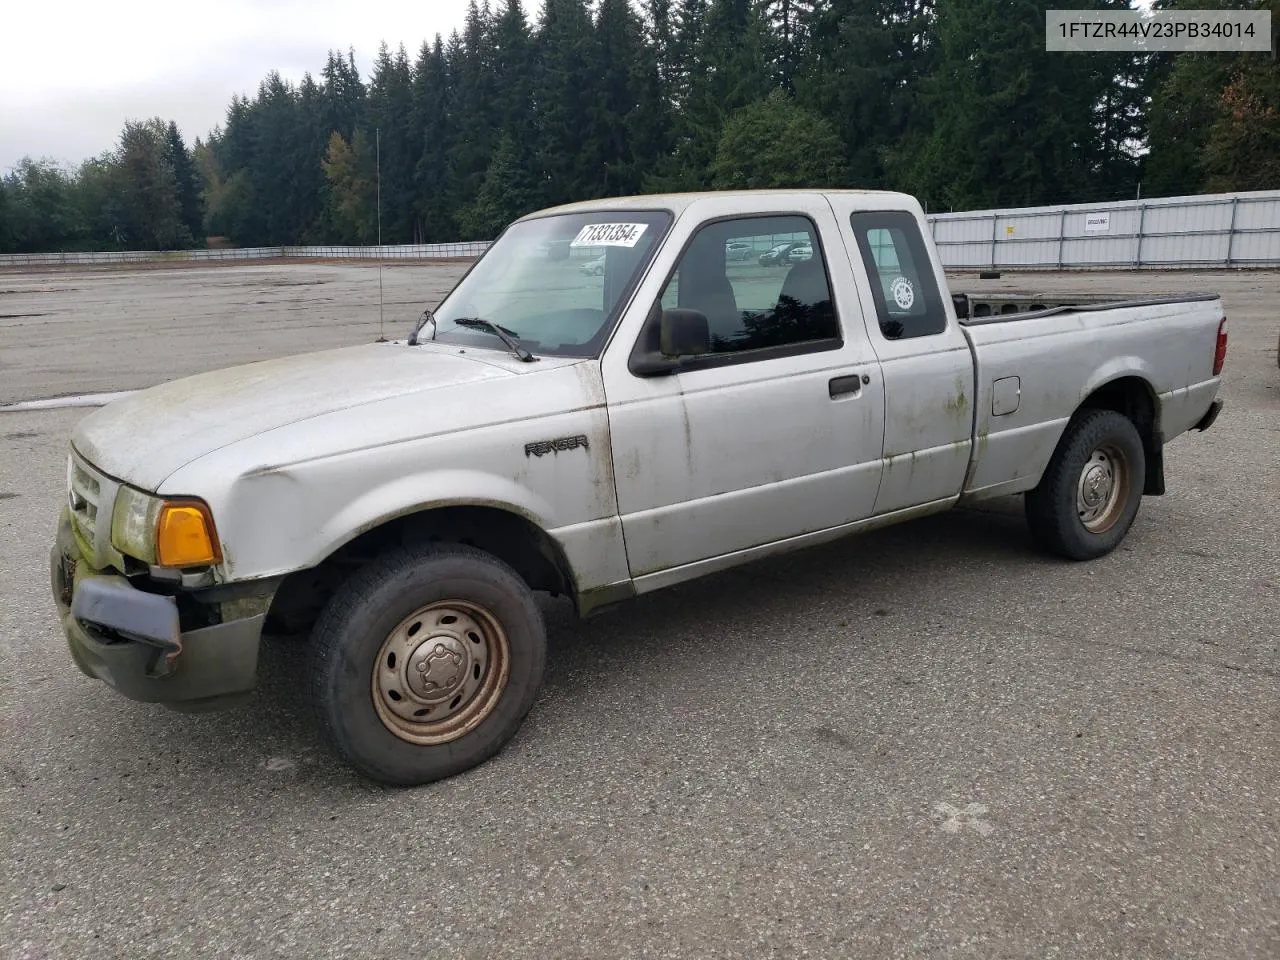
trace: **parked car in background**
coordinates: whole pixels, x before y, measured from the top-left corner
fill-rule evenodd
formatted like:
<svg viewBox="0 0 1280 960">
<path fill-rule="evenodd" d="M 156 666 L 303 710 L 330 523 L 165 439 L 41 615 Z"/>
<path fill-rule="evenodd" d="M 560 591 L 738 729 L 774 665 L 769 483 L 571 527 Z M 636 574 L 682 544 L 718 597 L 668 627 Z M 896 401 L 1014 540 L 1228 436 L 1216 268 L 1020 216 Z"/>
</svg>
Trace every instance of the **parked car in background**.
<svg viewBox="0 0 1280 960">
<path fill-rule="evenodd" d="M 605 256 L 604 254 L 580 264 L 579 271 L 584 274 L 598 276 L 604 275 L 605 267 Z"/>
<path fill-rule="evenodd" d="M 570 254 L 570 249 L 568 241 L 550 241 L 539 244 L 539 248 L 549 260 L 564 260 L 569 258 Z"/>
<path fill-rule="evenodd" d="M 794 241 L 777 245 L 759 257 L 758 261 L 760 265 L 786 265 L 809 260 L 812 256 L 812 247 L 808 241 Z"/>
<path fill-rule="evenodd" d="M 750 256 L 754 249 L 751 243 L 743 241 L 730 241 L 725 244 L 726 261 L 741 261 L 749 259 Z"/>
</svg>

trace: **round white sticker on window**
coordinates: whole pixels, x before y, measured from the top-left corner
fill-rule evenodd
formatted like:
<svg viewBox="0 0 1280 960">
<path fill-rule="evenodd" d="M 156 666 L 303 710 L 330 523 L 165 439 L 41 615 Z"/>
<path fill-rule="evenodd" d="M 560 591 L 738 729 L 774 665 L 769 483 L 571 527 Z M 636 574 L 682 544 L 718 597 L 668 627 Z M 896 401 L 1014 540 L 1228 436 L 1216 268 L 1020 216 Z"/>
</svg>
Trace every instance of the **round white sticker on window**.
<svg viewBox="0 0 1280 960">
<path fill-rule="evenodd" d="M 896 305 L 903 310 L 910 309 L 914 303 L 915 295 L 911 282 L 903 276 L 899 276 L 892 282 L 891 291 Z"/>
</svg>

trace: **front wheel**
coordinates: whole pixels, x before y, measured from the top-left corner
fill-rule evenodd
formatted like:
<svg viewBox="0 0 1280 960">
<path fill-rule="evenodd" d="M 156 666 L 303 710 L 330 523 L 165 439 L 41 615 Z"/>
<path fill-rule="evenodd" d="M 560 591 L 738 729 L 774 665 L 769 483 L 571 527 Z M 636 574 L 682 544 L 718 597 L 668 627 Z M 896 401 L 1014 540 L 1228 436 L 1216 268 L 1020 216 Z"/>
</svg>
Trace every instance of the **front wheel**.
<svg viewBox="0 0 1280 960">
<path fill-rule="evenodd" d="M 1145 485 L 1145 453 L 1140 435 L 1131 420 L 1113 410 L 1090 410 L 1076 416 L 1068 425 L 1038 486 L 1027 493 L 1025 501 L 1026 518 L 1034 541 L 1044 549 L 1073 560 L 1095 559 L 1112 551 L 1126 535 L 1137 514 Z"/>
<path fill-rule="evenodd" d="M 374 780 L 395 785 L 419 785 L 444 778 L 476 766 L 495 754 L 516 732 L 536 698 L 545 663 L 545 628 L 532 594 L 519 575 L 499 559 L 466 545 L 445 544 L 394 551 L 365 567 L 339 589 L 320 616 L 312 636 L 311 687 L 320 726 L 338 753 L 360 772 Z"/>
</svg>

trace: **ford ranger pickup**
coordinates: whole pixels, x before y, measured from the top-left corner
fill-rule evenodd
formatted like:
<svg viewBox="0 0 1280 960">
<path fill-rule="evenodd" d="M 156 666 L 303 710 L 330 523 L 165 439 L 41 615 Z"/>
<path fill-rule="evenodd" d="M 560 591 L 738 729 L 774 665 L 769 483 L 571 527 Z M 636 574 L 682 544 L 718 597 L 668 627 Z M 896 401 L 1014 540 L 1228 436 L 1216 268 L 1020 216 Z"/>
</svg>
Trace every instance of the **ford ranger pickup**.
<svg viewBox="0 0 1280 960">
<path fill-rule="evenodd" d="M 752 560 L 994 497 L 1023 494 L 1030 537 L 1046 551 L 1075 562 L 1105 556 L 1127 535 L 1143 498 L 1165 492 L 1164 446 L 1215 421 L 1227 339 L 1222 302 L 1212 293 L 1108 302 L 1101 298 L 969 297 L 951 292 L 919 202 L 896 192 L 791 190 L 643 196 L 569 204 L 514 221 L 405 338 L 264 361 L 170 381 L 101 407 L 73 428 L 67 467 L 67 496 L 51 557 L 52 595 L 75 664 L 129 698 L 195 711 L 233 704 L 254 690 L 263 633 L 308 636 L 308 684 L 321 728 L 340 756 L 369 778 L 399 786 L 426 783 L 474 767 L 503 747 L 530 712 L 544 672 L 546 634 L 535 592 L 569 596 L 582 617 L 632 597 Z"/>
</svg>

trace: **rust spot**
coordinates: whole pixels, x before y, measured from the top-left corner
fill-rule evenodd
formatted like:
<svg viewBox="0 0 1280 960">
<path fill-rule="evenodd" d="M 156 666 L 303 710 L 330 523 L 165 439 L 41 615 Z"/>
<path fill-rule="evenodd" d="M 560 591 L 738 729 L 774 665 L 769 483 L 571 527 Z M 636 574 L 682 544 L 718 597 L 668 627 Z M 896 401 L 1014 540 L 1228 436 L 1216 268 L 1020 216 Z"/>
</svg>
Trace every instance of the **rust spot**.
<svg viewBox="0 0 1280 960">
<path fill-rule="evenodd" d="M 955 415 L 962 415 L 969 409 L 969 404 L 965 382 L 959 375 L 954 378 L 955 395 L 947 400 L 945 407 L 948 413 Z"/>
</svg>

